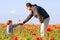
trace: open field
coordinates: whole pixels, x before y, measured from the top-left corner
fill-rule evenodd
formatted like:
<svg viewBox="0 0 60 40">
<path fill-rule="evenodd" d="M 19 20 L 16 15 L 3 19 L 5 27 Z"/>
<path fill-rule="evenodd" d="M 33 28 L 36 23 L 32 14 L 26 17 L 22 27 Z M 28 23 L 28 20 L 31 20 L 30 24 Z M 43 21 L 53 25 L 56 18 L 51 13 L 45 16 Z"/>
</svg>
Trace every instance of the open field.
<svg viewBox="0 0 60 40">
<path fill-rule="evenodd" d="M 15 28 L 14 27 L 14 31 L 13 35 L 11 35 L 7 36 L 6 33 L 6 26 L 5 28 L 6 25 L 1 24 L 0 27 L 0 40 L 60 40 L 60 25 L 49 25 L 47 29 L 46 30 L 47 33 L 45 37 L 41 39 L 40 36 L 40 29 L 39 31 L 40 25 L 36 24 L 26 24 L 22 26 L 19 26 Z"/>
</svg>

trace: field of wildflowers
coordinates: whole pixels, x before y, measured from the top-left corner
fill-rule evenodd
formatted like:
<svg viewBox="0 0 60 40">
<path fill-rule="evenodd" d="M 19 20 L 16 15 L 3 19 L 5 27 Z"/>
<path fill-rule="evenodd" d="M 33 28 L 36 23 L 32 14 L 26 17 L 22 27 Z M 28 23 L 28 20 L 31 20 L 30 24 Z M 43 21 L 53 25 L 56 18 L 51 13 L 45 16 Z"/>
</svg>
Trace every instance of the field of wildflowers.
<svg viewBox="0 0 60 40">
<path fill-rule="evenodd" d="M 7 37 L 6 32 L 6 27 L 5 26 L 7 25 L 2 25 L 4 24 L 0 25 L 0 40 L 60 40 L 60 25 L 49 25 L 47 29 L 46 30 L 47 33 L 45 37 L 44 38 L 40 38 L 40 32 L 39 28 L 40 30 L 40 25 L 38 24 L 26 24 L 22 26 L 19 26 L 15 28 L 14 27 L 14 31 L 12 35 L 8 35 Z"/>
</svg>

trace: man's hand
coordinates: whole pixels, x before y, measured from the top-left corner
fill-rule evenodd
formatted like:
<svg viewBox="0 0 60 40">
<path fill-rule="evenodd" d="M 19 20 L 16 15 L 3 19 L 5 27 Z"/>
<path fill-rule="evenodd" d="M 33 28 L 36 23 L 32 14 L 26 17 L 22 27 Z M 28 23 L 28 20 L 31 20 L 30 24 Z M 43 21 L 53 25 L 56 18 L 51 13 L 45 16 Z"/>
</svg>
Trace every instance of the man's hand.
<svg viewBox="0 0 60 40">
<path fill-rule="evenodd" d="M 23 25 L 23 23 L 18 23 L 21 25 Z"/>
<path fill-rule="evenodd" d="M 19 22 L 19 25 L 23 25 L 23 22 L 19 20 L 18 24 Z"/>
<path fill-rule="evenodd" d="M 22 28 L 23 26 L 24 28 L 23 23 L 20 23 L 19 24 Z"/>
<path fill-rule="evenodd" d="M 23 25 L 23 23 L 19 23 L 19 25 Z"/>
</svg>

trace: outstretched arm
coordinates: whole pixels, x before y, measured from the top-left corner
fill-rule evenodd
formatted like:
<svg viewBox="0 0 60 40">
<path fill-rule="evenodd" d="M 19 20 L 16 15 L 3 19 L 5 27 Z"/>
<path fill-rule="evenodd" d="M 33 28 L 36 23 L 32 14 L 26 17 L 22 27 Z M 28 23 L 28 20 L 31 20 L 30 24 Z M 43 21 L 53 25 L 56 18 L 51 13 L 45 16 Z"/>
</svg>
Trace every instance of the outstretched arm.
<svg viewBox="0 0 60 40">
<path fill-rule="evenodd" d="M 30 20 L 33 16 L 33 12 L 31 12 L 27 18 L 23 21 L 23 25 L 24 24 Z"/>
<path fill-rule="evenodd" d="M 15 24 L 14 23 L 13 28 L 18 26 L 19 25 L 21 24 Z"/>
</svg>

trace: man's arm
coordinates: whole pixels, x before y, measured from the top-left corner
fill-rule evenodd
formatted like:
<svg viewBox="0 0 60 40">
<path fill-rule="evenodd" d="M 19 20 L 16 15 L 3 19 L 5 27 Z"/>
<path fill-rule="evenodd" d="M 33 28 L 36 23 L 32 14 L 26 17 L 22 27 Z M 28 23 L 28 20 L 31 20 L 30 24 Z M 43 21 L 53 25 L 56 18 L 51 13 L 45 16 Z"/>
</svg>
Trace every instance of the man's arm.
<svg viewBox="0 0 60 40">
<path fill-rule="evenodd" d="M 24 24 L 30 20 L 33 16 L 33 12 L 32 12 L 28 15 L 30 16 L 26 16 L 28 17 L 23 21 L 23 25 Z"/>
<path fill-rule="evenodd" d="M 41 18 L 41 14 L 39 20 L 42 24 L 44 20 L 42 16 Z"/>
</svg>

